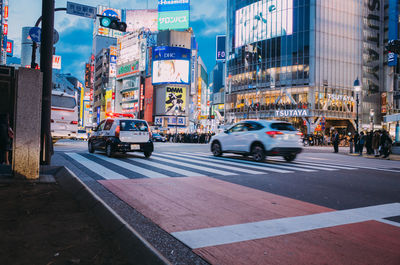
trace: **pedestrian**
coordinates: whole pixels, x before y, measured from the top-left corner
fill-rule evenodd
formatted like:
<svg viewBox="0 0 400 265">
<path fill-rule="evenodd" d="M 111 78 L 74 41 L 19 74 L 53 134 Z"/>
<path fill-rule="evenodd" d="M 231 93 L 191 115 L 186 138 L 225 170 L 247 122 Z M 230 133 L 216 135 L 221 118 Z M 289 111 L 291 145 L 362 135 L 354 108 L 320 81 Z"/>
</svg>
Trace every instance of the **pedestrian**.
<svg viewBox="0 0 400 265">
<path fill-rule="evenodd" d="M 366 136 L 363 131 L 362 133 L 361 131 L 359 139 L 359 154 L 361 157 L 363 153 L 363 149 L 366 142 Z"/>
<path fill-rule="evenodd" d="M 386 158 L 390 155 L 392 146 L 392 139 L 391 137 L 386 130 L 384 130 L 381 138 L 384 138 L 381 140 L 383 144 L 383 150 L 382 154 L 384 158 Z"/>
<path fill-rule="evenodd" d="M 359 133 L 357 132 L 355 132 L 353 139 L 355 147 L 355 153 L 359 153 Z"/>
<path fill-rule="evenodd" d="M 334 153 L 338 153 L 339 151 L 339 141 L 340 141 L 338 132 L 336 129 L 333 135 L 333 141 L 334 149 Z"/>
<path fill-rule="evenodd" d="M 351 136 L 351 133 L 349 133 L 349 138 L 350 138 L 349 140 L 350 154 L 353 154 L 354 146 L 354 137 Z"/>
<path fill-rule="evenodd" d="M 370 133 L 369 131 L 366 137 L 366 144 L 367 154 L 370 155 L 373 153 L 372 143 L 373 133 L 371 130 Z"/>
<path fill-rule="evenodd" d="M 375 157 L 379 157 L 379 151 L 380 135 L 380 131 L 375 131 L 372 138 L 372 147 L 374 154 Z"/>
</svg>

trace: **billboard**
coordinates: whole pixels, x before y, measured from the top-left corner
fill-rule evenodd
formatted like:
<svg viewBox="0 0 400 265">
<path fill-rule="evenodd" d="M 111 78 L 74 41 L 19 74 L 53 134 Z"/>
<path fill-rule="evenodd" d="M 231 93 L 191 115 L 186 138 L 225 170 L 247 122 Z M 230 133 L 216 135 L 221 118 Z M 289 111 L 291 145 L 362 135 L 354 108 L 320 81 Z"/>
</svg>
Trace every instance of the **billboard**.
<svg viewBox="0 0 400 265">
<path fill-rule="evenodd" d="M 263 40 L 293 34 L 293 0 L 262 0 L 242 8 L 236 11 L 235 40 L 235 47 L 239 47 L 248 44 Z"/>
<path fill-rule="evenodd" d="M 399 14 L 397 6 L 398 5 L 397 0 L 389 0 L 389 34 L 388 32 L 389 41 L 398 39 L 398 24 Z M 396 66 L 397 64 L 397 59 L 398 55 L 394 53 L 389 52 L 388 55 L 388 66 Z"/>
<path fill-rule="evenodd" d="M 116 77 L 117 61 L 117 47 L 113 46 L 110 46 L 110 50 L 109 67 L 109 74 L 110 78 L 114 78 Z"/>
<path fill-rule="evenodd" d="M 7 56 L 12 57 L 13 57 L 13 55 L 14 41 L 9 39 L 7 41 L 7 49 L 6 47 Z"/>
<path fill-rule="evenodd" d="M 170 30 L 185 29 L 189 28 L 189 10 L 179 10 L 181 11 L 160 12 L 159 11 L 158 20 L 158 29 L 161 30 Z"/>
<path fill-rule="evenodd" d="M 92 122 L 91 117 L 92 119 L 91 105 L 89 100 L 84 100 L 83 105 L 84 109 L 83 110 L 83 126 L 86 127 L 90 127 L 92 126 Z"/>
<path fill-rule="evenodd" d="M 158 0 L 158 12 L 164 12 L 182 10 L 189 10 L 190 8 L 190 1 L 188 0 Z"/>
<path fill-rule="evenodd" d="M 139 72 L 139 61 L 135 61 L 133 62 L 125 65 L 119 66 L 117 68 L 117 78 L 120 78 L 128 76 L 135 74 Z"/>
<path fill-rule="evenodd" d="M 190 62 L 191 54 L 190 48 L 188 49 L 177 47 L 170 47 L 163 46 L 154 48 L 152 55 L 153 63 L 152 70 L 153 84 L 161 84 L 165 83 L 178 84 L 185 84 L 189 85 Z"/>
<path fill-rule="evenodd" d="M 118 39 L 118 50 L 117 65 L 120 65 L 125 64 L 131 62 L 140 58 L 140 49 L 139 44 L 138 33 L 136 32 L 131 32 L 119 38 Z"/>
<path fill-rule="evenodd" d="M 95 21 L 95 23 L 93 35 L 97 35 L 115 38 L 117 38 L 123 35 L 123 32 L 106 28 L 100 26 L 100 20 L 97 18 Z M 97 9 L 97 14 L 99 15 L 112 17 L 116 17 L 122 20 L 122 12 L 120 9 L 116 9 L 104 6 L 98 6 Z"/>
<path fill-rule="evenodd" d="M 226 57 L 226 39 L 226 35 L 218 35 L 216 38 L 216 60 L 219 61 L 225 61 Z"/>
<path fill-rule="evenodd" d="M 55 69 L 61 69 L 61 56 L 55 55 L 53 55 L 53 59 L 52 68 Z"/>
<path fill-rule="evenodd" d="M 175 87 L 167 86 L 166 89 L 166 94 L 165 109 L 166 115 L 184 115 L 186 111 L 186 87 Z"/>
<path fill-rule="evenodd" d="M 158 17 L 158 13 L 156 9 L 150 9 L 146 10 L 126 10 L 126 16 L 127 32 L 136 32 L 143 28 L 148 29 L 151 31 L 157 31 L 158 23 L 157 25 Z"/>
</svg>

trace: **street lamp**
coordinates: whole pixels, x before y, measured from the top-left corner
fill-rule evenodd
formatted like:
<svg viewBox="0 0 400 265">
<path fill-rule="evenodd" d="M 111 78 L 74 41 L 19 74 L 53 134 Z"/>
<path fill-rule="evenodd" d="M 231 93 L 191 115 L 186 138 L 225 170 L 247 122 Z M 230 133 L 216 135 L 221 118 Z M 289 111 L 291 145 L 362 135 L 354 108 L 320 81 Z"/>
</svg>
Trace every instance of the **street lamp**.
<svg viewBox="0 0 400 265">
<path fill-rule="evenodd" d="M 178 106 L 175 106 L 175 119 L 176 117 L 175 122 L 176 122 L 175 127 L 176 128 L 175 133 L 175 141 L 177 144 L 177 136 L 178 120 L 178 115 L 179 111 Z"/>
<path fill-rule="evenodd" d="M 375 112 L 374 114 L 374 109 L 370 109 L 370 117 L 371 127 L 371 131 L 375 130 L 374 129 L 374 118 Z"/>
<path fill-rule="evenodd" d="M 356 128 L 357 133 L 359 133 L 359 109 L 358 111 L 359 105 L 359 94 L 361 91 L 361 85 L 359 80 L 357 76 L 357 79 L 355 80 L 353 85 L 355 93 L 356 93 Z"/>
</svg>

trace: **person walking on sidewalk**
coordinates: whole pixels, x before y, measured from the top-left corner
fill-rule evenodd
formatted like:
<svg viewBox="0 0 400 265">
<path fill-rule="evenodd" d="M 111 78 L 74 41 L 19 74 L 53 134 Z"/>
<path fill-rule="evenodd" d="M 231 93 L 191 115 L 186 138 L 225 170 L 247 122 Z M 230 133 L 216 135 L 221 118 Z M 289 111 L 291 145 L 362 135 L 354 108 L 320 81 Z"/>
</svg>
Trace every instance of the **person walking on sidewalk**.
<svg viewBox="0 0 400 265">
<path fill-rule="evenodd" d="M 374 152 L 374 156 L 376 157 L 379 157 L 379 151 L 380 135 L 380 131 L 375 131 L 373 135 L 372 142 L 372 147 Z"/>
<path fill-rule="evenodd" d="M 353 139 L 355 148 L 355 153 L 359 153 L 359 136 L 358 132 L 355 132 Z"/>
<path fill-rule="evenodd" d="M 364 132 L 362 132 L 360 133 L 359 144 L 359 154 L 361 157 L 363 153 L 363 149 L 366 142 L 366 135 L 364 135 Z"/>
<path fill-rule="evenodd" d="M 386 158 L 390 155 L 392 147 L 392 139 L 388 132 L 384 130 L 381 137 L 382 147 L 382 154 L 384 158 Z"/>
<path fill-rule="evenodd" d="M 367 133 L 366 138 L 366 144 L 367 154 L 370 155 L 373 153 L 372 143 L 373 133 L 372 131 L 371 131 Z"/>
<path fill-rule="evenodd" d="M 333 137 L 334 153 L 338 153 L 339 151 L 339 135 L 337 130 L 335 130 Z"/>
</svg>

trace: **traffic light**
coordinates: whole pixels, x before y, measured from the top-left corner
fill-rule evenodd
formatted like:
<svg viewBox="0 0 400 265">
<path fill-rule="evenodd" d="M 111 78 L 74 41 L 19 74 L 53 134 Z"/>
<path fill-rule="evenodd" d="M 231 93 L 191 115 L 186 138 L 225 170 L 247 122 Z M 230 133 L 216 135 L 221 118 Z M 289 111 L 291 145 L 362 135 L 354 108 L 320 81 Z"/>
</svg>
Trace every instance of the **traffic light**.
<svg viewBox="0 0 400 265">
<path fill-rule="evenodd" d="M 109 29 L 117 30 L 122 32 L 126 32 L 127 26 L 128 25 L 124 22 L 120 22 L 118 18 L 114 17 L 110 17 L 104 16 L 100 18 L 100 25 L 105 28 L 111 28 Z"/>
<path fill-rule="evenodd" d="M 391 40 L 390 42 L 389 40 L 387 47 L 386 45 L 386 49 L 390 52 L 395 53 L 400 55 L 400 40 Z"/>
</svg>

